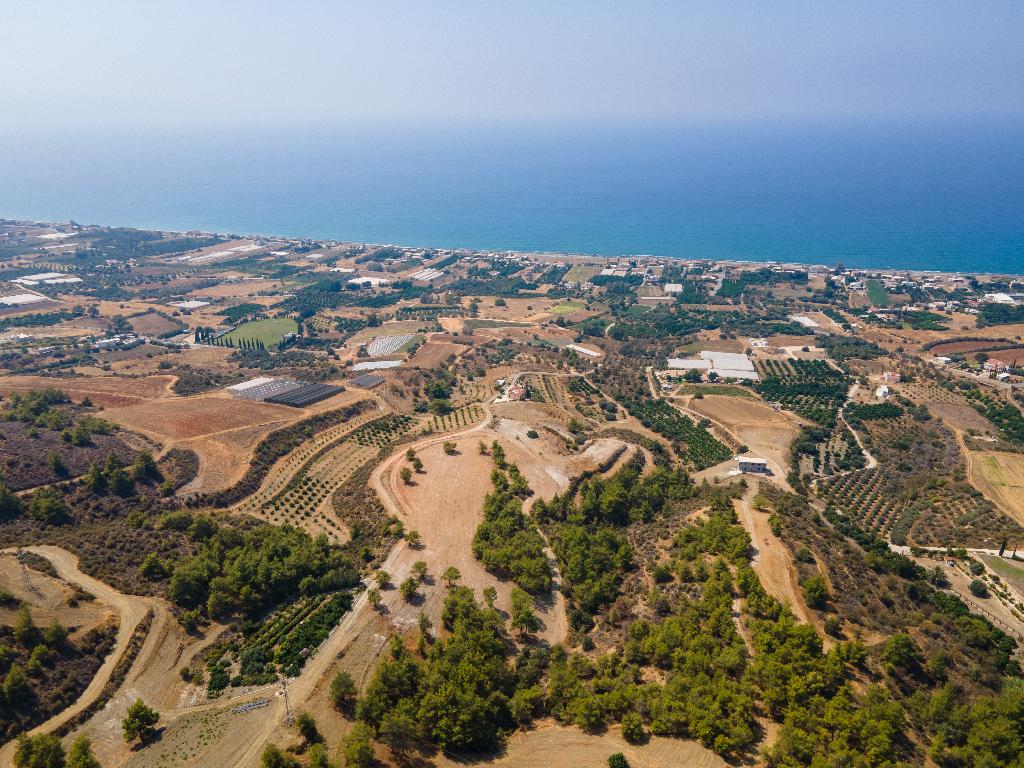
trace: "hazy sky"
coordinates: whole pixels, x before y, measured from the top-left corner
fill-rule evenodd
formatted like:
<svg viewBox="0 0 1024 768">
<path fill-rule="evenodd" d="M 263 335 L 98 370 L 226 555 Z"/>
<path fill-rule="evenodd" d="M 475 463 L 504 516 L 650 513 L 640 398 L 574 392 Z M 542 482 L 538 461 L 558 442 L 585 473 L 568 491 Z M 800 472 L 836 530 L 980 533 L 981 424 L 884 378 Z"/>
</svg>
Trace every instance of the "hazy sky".
<svg viewBox="0 0 1024 768">
<path fill-rule="evenodd" d="M 652 121 L 974 118 L 1024 117 L 1024 1 L 976 0 L 917 2 L 808 1 L 600 2 L 449 0 L 343 2 L 302 0 L 197 2 L 4 0 L 0 21 L 0 126 L 17 129 L 122 125 L 330 124 L 373 121 L 611 120 Z"/>
</svg>

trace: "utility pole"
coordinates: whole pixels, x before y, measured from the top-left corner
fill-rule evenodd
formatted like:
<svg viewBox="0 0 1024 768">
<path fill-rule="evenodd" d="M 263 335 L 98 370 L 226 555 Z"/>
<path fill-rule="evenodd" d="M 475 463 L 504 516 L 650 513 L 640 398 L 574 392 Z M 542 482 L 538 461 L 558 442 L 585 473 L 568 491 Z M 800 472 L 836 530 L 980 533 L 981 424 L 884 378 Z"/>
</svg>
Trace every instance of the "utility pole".
<svg viewBox="0 0 1024 768">
<path fill-rule="evenodd" d="M 281 682 L 284 698 L 286 709 L 286 718 L 285 723 L 290 726 L 293 724 L 293 719 L 288 696 L 287 679 L 282 677 Z"/>
</svg>

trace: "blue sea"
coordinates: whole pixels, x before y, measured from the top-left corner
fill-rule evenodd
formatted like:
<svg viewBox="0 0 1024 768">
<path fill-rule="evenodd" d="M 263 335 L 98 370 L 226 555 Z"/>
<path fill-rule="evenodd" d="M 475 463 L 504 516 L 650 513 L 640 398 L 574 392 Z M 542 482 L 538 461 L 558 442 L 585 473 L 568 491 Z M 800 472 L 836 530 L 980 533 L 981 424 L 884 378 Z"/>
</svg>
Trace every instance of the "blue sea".
<svg viewBox="0 0 1024 768">
<path fill-rule="evenodd" d="M 869 267 L 1024 273 L 1024 125 L 952 122 L 939 124 L 638 125 L 480 125 L 131 131 L 64 128 L 47 132 L 0 132 L 0 217 L 249 234 L 268 234 L 421 246 L 789 261 Z"/>
</svg>

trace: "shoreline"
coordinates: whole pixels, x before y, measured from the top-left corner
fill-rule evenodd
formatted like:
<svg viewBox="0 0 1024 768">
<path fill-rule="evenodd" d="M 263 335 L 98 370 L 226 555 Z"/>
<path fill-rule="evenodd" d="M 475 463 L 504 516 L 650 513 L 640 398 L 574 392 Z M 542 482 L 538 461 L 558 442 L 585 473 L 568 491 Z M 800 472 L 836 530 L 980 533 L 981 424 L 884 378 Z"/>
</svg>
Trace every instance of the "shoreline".
<svg viewBox="0 0 1024 768">
<path fill-rule="evenodd" d="M 436 245 L 365 241 L 331 238 L 308 237 L 261 233 L 235 233 L 211 230 L 152 228 L 128 225 L 83 223 L 72 220 L 64 221 L 52 221 L 32 219 L 11 219 L 0 216 L 0 225 L 39 226 L 51 228 L 59 231 L 63 228 L 92 229 L 122 229 L 171 235 L 205 236 L 238 239 L 263 240 L 288 243 L 317 243 L 324 247 L 334 247 L 350 245 L 445 251 L 467 254 L 482 253 L 534 257 L 545 260 L 562 261 L 566 260 L 615 262 L 623 260 L 701 262 L 740 266 L 775 266 L 833 271 L 841 264 L 848 271 L 877 274 L 982 276 L 988 278 L 1024 278 L 1024 266 L 1020 272 L 1002 271 L 935 269 L 848 265 L 839 257 L 832 264 L 816 261 L 785 261 L 774 259 L 740 258 L 725 258 L 663 255 L 647 253 L 601 254 L 570 251 L 542 251 L 512 248 Z"/>
</svg>

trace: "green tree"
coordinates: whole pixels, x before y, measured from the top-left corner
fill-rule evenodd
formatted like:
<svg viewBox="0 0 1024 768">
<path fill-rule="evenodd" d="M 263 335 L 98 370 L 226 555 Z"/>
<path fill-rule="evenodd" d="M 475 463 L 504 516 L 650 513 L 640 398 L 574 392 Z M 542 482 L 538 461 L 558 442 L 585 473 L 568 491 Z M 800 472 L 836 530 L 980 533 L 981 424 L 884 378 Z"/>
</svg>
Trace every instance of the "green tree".
<svg viewBox="0 0 1024 768">
<path fill-rule="evenodd" d="M 130 705 L 122 722 L 122 727 L 125 741 L 130 743 L 138 739 L 144 743 L 155 734 L 155 727 L 159 719 L 159 713 L 145 704 L 141 699 L 137 699 L 134 703 Z"/>
<path fill-rule="evenodd" d="M 40 635 L 39 631 L 32 618 L 31 613 L 27 605 L 22 605 L 19 609 L 14 629 L 14 635 L 16 640 L 25 648 L 32 648 L 38 643 Z"/>
<path fill-rule="evenodd" d="M 632 744 L 637 744 L 643 741 L 645 736 L 643 721 L 639 714 L 635 712 L 628 712 L 622 716 L 621 722 L 623 739 Z"/>
<path fill-rule="evenodd" d="M 350 711 L 354 705 L 357 694 L 357 687 L 351 675 L 346 671 L 342 671 L 337 672 L 332 679 L 330 685 L 330 697 L 332 702 L 339 710 L 346 711 Z"/>
<path fill-rule="evenodd" d="M 422 560 L 418 560 L 411 566 L 411 574 L 421 581 L 425 578 L 428 572 L 428 567 L 426 562 Z"/>
<path fill-rule="evenodd" d="M 279 748 L 272 744 L 268 744 L 264 749 L 261 755 L 261 768 L 300 768 L 300 764 L 298 760 L 293 757 L 282 752 Z"/>
<path fill-rule="evenodd" d="M 379 609 L 382 603 L 382 597 L 379 589 L 375 588 L 372 588 L 367 591 L 367 597 L 368 601 L 375 610 Z"/>
<path fill-rule="evenodd" d="M 20 498 L 14 493 L 13 493 L 2 479 L 0 479 L 0 520 L 9 519 L 17 516 L 21 514 L 23 510 L 23 505 Z"/>
<path fill-rule="evenodd" d="M 32 689 L 28 681 L 27 675 L 22 667 L 17 664 L 12 664 L 7 673 L 0 688 L 2 691 L 4 700 L 9 703 L 13 703 L 28 700 L 32 695 Z"/>
<path fill-rule="evenodd" d="M 410 547 L 419 549 L 421 543 L 421 534 L 416 530 L 409 530 L 405 536 L 405 540 Z"/>
<path fill-rule="evenodd" d="M 88 489 L 94 493 L 102 493 L 106 488 L 106 479 L 98 461 L 93 460 L 90 464 L 83 478 L 83 483 Z"/>
<path fill-rule="evenodd" d="M 59 477 L 64 477 L 68 472 L 67 467 L 59 451 L 54 450 L 49 455 L 48 462 L 52 471 Z"/>
<path fill-rule="evenodd" d="M 830 597 L 826 584 L 821 576 L 812 576 L 805 581 L 803 585 L 804 596 L 808 606 L 817 609 L 823 608 L 827 603 Z"/>
<path fill-rule="evenodd" d="M 400 586 L 399 589 L 401 595 L 406 602 L 411 602 L 417 593 L 419 585 L 419 581 L 411 576 L 403 581 Z"/>
<path fill-rule="evenodd" d="M 154 581 L 162 579 L 167 576 L 167 570 L 164 564 L 155 552 L 150 552 L 143 561 L 139 569 L 140 575 L 148 581 Z"/>
<path fill-rule="evenodd" d="M 898 669 L 907 670 L 915 668 L 920 662 L 919 652 L 911 636 L 905 633 L 897 633 L 890 637 L 883 648 L 883 657 L 887 663 Z"/>
<path fill-rule="evenodd" d="M 455 441 L 444 441 L 443 445 L 443 449 L 446 455 L 455 455 L 457 451 L 457 447 Z"/>
<path fill-rule="evenodd" d="M 45 486 L 36 490 L 31 497 L 28 513 L 29 517 L 47 524 L 56 525 L 66 520 L 69 515 L 69 510 L 62 492 L 55 486 Z"/>
<path fill-rule="evenodd" d="M 304 740 L 307 746 L 317 743 L 323 740 L 316 724 L 315 720 L 309 712 L 305 711 L 300 711 L 296 717 L 295 722 L 295 727 Z"/>
<path fill-rule="evenodd" d="M 607 762 L 609 768 L 631 768 L 623 753 L 619 752 L 609 756 Z"/>
<path fill-rule="evenodd" d="M 52 734 L 40 734 L 32 736 L 23 735 L 18 740 L 14 756 L 14 764 L 16 768 L 65 768 L 65 753 L 59 738 Z"/>
<path fill-rule="evenodd" d="M 69 632 L 61 623 L 54 619 L 42 633 L 43 640 L 50 649 L 58 650 L 64 645 L 67 640 Z"/>
<path fill-rule="evenodd" d="M 529 594 L 520 588 L 514 588 L 511 594 L 510 626 L 514 629 L 526 634 L 534 632 L 540 627 L 540 623 L 533 611 L 532 600 Z"/>
<path fill-rule="evenodd" d="M 90 739 L 84 735 L 80 735 L 72 744 L 67 757 L 66 768 L 101 768 L 101 765 L 94 755 L 92 749 Z"/>
<path fill-rule="evenodd" d="M 333 768 L 329 760 L 326 746 L 322 743 L 316 743 L 311 746 L 308 751 L 308 761 L 307 768 Z"/>
<path fill-rule="evenodd" d="M 404 484 L 411 485 L 412 480 L 413 476 L 413 471 L 407 466 L 403 466 L 400 471 L 400 476 Z"/>
<path fill-rule="evenodd" d="M 374 754 L 372 744 L 373 730 L 363 722 L 356 722 L 342 741 L 342 751 L 345 761 L 345 768 L 371 768 L 374 763 Z"/>
<path fill-rule="evenodd" d="M 454 566 L 448 566 L 442 574 L 442 579 L 446 582 L 448 587 L 451 588 L 461 579 L 461 572 Z"/>
</svg>

